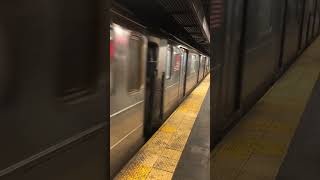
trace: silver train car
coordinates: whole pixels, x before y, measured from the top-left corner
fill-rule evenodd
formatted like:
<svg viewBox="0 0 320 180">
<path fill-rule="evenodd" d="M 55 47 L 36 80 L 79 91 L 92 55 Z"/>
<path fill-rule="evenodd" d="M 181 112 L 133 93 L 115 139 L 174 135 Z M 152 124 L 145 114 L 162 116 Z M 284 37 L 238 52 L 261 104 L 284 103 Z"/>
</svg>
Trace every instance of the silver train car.
<svg viewBox="0 0 320 180">
<path fill-rule="evenodd" d="M 146 27 L 121 14 L 116 9 L 111 9 L 112 19 L 110 26 L 110 164 L 110 175 L 113 178 L 147 140 L 184 99 L 198 84 L 209 72 L 209 57 L 203 54 L 191 47 L 165 35 L 153 34 L 146 31 Z"/>
</svg>

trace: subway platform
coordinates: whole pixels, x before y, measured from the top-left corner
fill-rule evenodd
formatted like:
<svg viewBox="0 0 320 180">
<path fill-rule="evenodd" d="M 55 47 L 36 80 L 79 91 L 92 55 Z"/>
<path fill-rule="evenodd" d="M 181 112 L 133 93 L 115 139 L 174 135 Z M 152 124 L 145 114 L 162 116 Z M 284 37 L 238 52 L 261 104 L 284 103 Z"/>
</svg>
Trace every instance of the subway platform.
<svg viewBox="0 0 320 180">
<path fill-rule="evenodd" d="M 311 180 L 320 179 L 320 143 L 319 139 L 320 133 L 320 82 L 319 78 L 320 66 L 320 39 L 318 38 L 297 60 L 289 69 L 257 103 L 221 141 L 214 149 L 211 155 L 210 163 L 211 167 L 211 179 L 216 180 L 295 180 L 306 179 Z"/>
<path fill-rule="evenodd" d="M 210 81 L 210 74 L 193 91 L 159 129 L 126 165 L 115 178 L 119 180 L 137 179 L 141 180 L 146 179 L 159 179 L 163 180 L 170 179 L 209 179 L 210 175 L 209 170 L 210 172 L 210 153 L 209 149 L 210 141 L 210 95 L 209 91 Z"/>
</svg>

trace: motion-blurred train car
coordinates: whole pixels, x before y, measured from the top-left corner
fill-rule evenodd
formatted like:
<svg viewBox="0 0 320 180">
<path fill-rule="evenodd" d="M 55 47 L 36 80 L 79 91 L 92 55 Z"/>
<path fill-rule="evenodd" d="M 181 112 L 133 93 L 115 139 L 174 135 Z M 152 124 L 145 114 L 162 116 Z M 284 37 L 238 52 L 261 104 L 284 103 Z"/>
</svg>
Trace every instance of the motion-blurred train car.
<svg viewBox="0 0 320 180">
<path fill-rule="evenodd" d="M 148 28 L 115 8 L 111 10 L 112 18 L 110 26 L 110 113 L 110 145 L 111 177 L 115 176 L 152 134 L 176 108 L 181 102 L 198 84 L 208 73 L 209 57 L 188 45 L 176 39 L 165 34 L 155 33 L 148 31 Z"/>
</svg>

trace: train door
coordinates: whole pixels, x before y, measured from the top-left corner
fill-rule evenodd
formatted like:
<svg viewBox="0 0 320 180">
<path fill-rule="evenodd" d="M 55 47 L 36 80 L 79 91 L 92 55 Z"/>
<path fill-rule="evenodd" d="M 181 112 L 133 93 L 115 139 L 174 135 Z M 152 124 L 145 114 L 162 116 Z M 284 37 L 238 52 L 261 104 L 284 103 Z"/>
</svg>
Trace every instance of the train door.
<svg viewBox="0 0 320 180">
<path fill-rule="evenodd" d="M 203 56 L 201 55 L 199 55 L 199 66 L 198 77 L 198 81 L 199 83 L 202 79 L 203 71 L 203 65 L 202 67 L 203 61 Z"/>
<path fill-rule="evenodd" d="M 180 74 L 179 91 L 179 99 L 182 99 L 185 95 L 185 89 L 186 73 L 187 57 L 187 53 L 185 49 L 181 48 L 180 50 L 182 51 L 181 66 Z"/>
<path fill-rule="evenodd" d="M 199 83 L 201 79 L 200 80 L 201 68 L 201 55 L 199 54 L 198 53 L 196 57 L 197 59 L 197 65 L 198 63 L 197 68 L 197 83 Z"/>
<path fill-rule="evenodd" d="M 203 70 L 204 72 L 203 66 L 203 62 L 204 60 L 203 55 L 200 55 L 200 56 L 199 60 L 200 58 L 199 63 L 199 82 L 202 80 L 203 76 Z"/>
<path fill-rule="evenodd" d="M 184 96 L 186 96 L 186 88 L 187 80 L 188 68 L 189 68 L 188 66 L 189 62 L 188 64 L 189 60 L 189 54 L 188 50 L 185 50 L 183 54 L 184 54 L 185 63 L 185 67 L 184 80 Z"/>
<path fill-rule="evenodd" d="M 206 58 L 207 57 L 203 56 L 203 79 L 205 77 L 206 71 Z"/>
<path fill-rule="evenodd" d="M 147 138 L 151 136 L 154 131 L 159 127 L 161 123 L 162 103 L 162 85 L 161 75 L 159 75 L 158 70 L 159 47 L 158 43 L 149 41 L 148 45 L 147 56 L 147 67 L 146 80 L 145 113 L 145 122 L 144 131 L 145 135 Z"/>
<path fill-rule="evenodd" d="M 203 79 L 205 77 L 206 71 L 207 73 L 206 66 L 207 59 L 204 55 L 203 60 L 204 58 L 203 67 L 204 70 L 203 75 Z"/>
</svg>

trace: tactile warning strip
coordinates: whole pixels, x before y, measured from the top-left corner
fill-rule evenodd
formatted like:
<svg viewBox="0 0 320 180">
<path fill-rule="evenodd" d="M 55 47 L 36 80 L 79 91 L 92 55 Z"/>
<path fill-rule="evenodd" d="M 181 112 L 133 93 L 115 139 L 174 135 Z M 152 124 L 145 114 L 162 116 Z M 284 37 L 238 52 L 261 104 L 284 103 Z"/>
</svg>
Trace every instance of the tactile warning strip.
<svg viewBox="0 0 320 180">
<path fill-rule="evenodd" d="M 291 140 L 297 127 L 313 88 L 317 80 L 320 70 L 320 38 L 306 50 L 284 75 L 249 112 L 229 133 L 214 150 L 211 160 L 211 179 L 218 180 L 271 180 L 275 179 L 282 162 L 287 152 Z"/>
<path fill-rule="evenodd" d="M 166 121 L 162 126 L 127 164 L 115 178 L 118 180 L 124 180 L 137 179 L 141 180 L 148 179 L 157 179 L 162 180 L 171 179 L 187 141 L 197 116 L 210 85 L 210 76 L 208 75 L 192 93 L 187 98 Z"/>
</svg>

